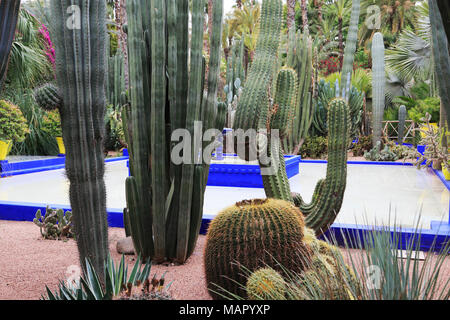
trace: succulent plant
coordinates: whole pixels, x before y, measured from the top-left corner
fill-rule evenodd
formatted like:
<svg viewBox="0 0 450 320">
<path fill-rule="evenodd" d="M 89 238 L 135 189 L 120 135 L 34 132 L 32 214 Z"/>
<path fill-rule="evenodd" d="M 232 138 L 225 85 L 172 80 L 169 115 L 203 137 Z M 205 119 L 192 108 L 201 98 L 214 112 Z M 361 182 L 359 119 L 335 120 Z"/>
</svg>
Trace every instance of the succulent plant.
<svg viewBox="0 0 450 320">
<path fill-rule="evenodd" d="M 382 126 L 385 104 L 385 85 L 386 81 L 385 76 L 385 59 L 384 54 L 385 50 L 383 36 L 379 31 L 373 36 L 372 45 L 372 64 L 373 68 L 372 89 L 372 95 L 373 101 L 372 105 L 373 113 L 372 117 L 373 139 L 373 147 L 376 147 L 377 142 L 381 141 L 382 130 Z"/>
<path fill-rule="evenodd" d="M 80 279 L 73 282 L 65 282 L 61 281 L 58 287 L 58 291 L 52 292 L 46 285 L 46 296 L 42 296 L 42 300 L 171 300 L 172 298 L 168 291 L 172 283 L 165 285 L 164 273 L 159 280 L 155 274 L 152 279 L 149 278 L 151 270 L 151 262 L 149 261 L 144 265 L 139 255 L 130 275 L 123 255 L 119 264 L 117 266 L 109 255 L 104 267 L 105 283 L 101 284 L 99 275 L 95 270 L 93 265 L 88 258 L 85 263 L 86 269 L 83 276 Z"/>
<path fill-rule="evenodd" d="M 246 289 L 247 295 L 250 300 L 285 300 L 286 283 L 280 273 L 271 268 L 266 267 L 257 270 L 251 274 L 248 278 L 246 285 Z"/>
<path fill-rule="evenodd" d="M 399 112 L 398 119 L 399 117 L 398 134 L 398 144 L 402 144 L 404 140 L 404 136 L 406 117 L 407 111 L 405 106 L 403 105 L 402 104 L 399 108 Z"/>
<path fill-rule="evenodd" d="M 397 154 L 390 149 L 388 144 L 386 144 L 381 150 L 381 141 L 378 141 L 374 148 L 371 150 L 365 153 L 364 156 L 366 160 L 375 161 L 395 161 L 399 159 Z"/>
<path fill-rule="evenodd" d="M 42 109 L 46 111 L 52 111 L 58 109 L 62 106 L 62 100 L 57 88 L 53 83 L 47 83 L 39 87 L 34 90 L 34 98 L 38 106 Z"/>
<path fill-rule="evenodd" d="M 104 152 L 103 147 L 105 106 L 106 54 L 106 5 L 105 1 L 89 2 L 78 0 L 51 0 L 50 5 L 51 21 L 50 30 L 54 40 L 56 60 L 56 77 L 58 90 L 62 100 L 60 110 L 63 137 L 66 153 L 65 169 L 69 182 L 69 195 L 79 255 L 82 265 L 88 257 L 103 282 L 104 280 L 103 271 L 108 252 L 108 226 L 106 210 L 106 189 L 104 179 Z M 76 6 L 79 10 L 81 20 L 74 19 L 72 10 Z"/>
<path fill-rule="evenodd" d="M 47 207 L 43 217 L 40 208 L 37 212 L 33 221 L 40 229 L 41 236 L 45 239 L 60 240 L 62 239 L 73 238 L 74 234 L 73 232 L 72 217 L 72 212 L 68 211 L 64 212 L 64 210 L 60 209 L 54 209 Z"/>
<path fill-rule="evenodd" d="M 245 285 L 246 279 L 242 272 L 242 268 L 252 272 L 264 267 L 270 267 L 284 274 L 280 265 L 293 272 L 300 273 L 310 261 L 310 248 L 303 243 L 304 219 L 298 209 L 291 203 L 286 201 L 273 199 L 256 199 L 242 201 L 221 211 L 210 224 L 207 234 L 207 242 L 204 255 L 206 278 L 211 295 L 215 298 L 221 297 L 218 291 L 222 289 L 237 295 L 244 295 L 241 285 Z"/>
<path fill-rule="evenodd" d="M 221 49 L 223 1 L 214 1 L 209 63 L 207 67 L 202 51 L 203 45 L 204 3 L 200 0 L 193 0 L 191 11 L 188 0 L 149 1 L 127 0 L 129 65 L 130 87 L 129 91 L 130 103 L 123 111 L 124 129 L 129 148 L 131 173 L 126 182 L 127 207 L 124 213 L 124 223 L 130 231 L 136 250 L 145 258 L 150 258 L 157 263 L 168 261 L 184 263 L 194 250 L 201 224 L 203 211 L 203 201 L 209 169 L 209 162 L 197 160 L 201 147 L 205 148 L 210 142 L 204 142 L 202 147 L 190 142 L 191 151 L 183 153 L 184 159 L 180 164 L 170 160 L 176 143 L 171 143 L 172 133 L 178 129 L 186 129 L 193 138 L 196 121 L 202 121 L 203 131 L 214 128 L 222 132 L 226 117 L 226 104 L 216 102 Z M 209 74 L 205 83 L 205 69 Z M 188 19 L 192 18 L 192 30 Z"/>
</svg>

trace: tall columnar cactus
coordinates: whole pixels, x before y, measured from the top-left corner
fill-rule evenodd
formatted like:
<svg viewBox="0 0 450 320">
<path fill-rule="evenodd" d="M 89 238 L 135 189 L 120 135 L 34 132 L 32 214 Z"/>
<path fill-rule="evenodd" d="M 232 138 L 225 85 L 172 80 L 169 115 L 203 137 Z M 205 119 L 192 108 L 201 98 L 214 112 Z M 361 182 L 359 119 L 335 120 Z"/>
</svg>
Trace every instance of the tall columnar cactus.
<svg viewBox="0 0 450 320">
<path fill-rule="evenodd" d="M 289 50 L 287 60 L 287 65 L 296 71 L 298 78 L 298 90 L 296 94 L 295 106 L 293 111 L 293 115 L 290 120 L 291 122 L 288 135 L 283 140 L 283 148 L 287 154 L 297 154 L 299 149 L 307 136 L 312 123 L 314 112 L 314 105 L 312 101 L 313 89 L 312 85 L 313 77 L 313 52 L 310 37 L 299 32 L 296 35 L 291 29 Z"/>
<path fill-rule="evenodd" d="M 106 35 L 106 5 L 104 1 L 95 1 L 89 2 L 78 0 L 51 0 L 52 37 L 54 38 L 56 58 L 56 76 L 62 100 L 60 110 L 63 136 L 66 149 L 66 173 L 70 183 L 69 193 L 73 216 L 73 220 L 80 259 L 83 265 L 88 257 L 98 273 L 103 278 L 103 269 L 108 253 L 108 244 L 106 202 L 106 192 L 104 180 L 104 164 L 103 143 L 104 129 L 106 61 L 105 57 Z"/>
<path fill-rule="evenodd" d="M 247 75 L 247 79 L 236 112 L 234 124 L 234 128 L 243 130 L 254 129 L 265 129 L 267 124 L 267 119 L 269 112 L 268 93 L 271 83 L 273 75 L 277 66 L 277 56 L 280 39 L 281 26 L 282 20 L 282 2 L 279 0 L 264 0 L 262 4 L 261 14 L 260 29 L 253 61 Z"/>
<path fill-rule="evenodd" d="M 344 54 L 343 68 L 341 73 L 342 77 L 341 86 L 342 91 L 341 96 L 348 100 L 349 96 L 350 85 L 347 80 L 350 79 L 353 71 L 353 67 L 354 57 L 356 51 L 356 47 L 358 38 L 358 31 L 360 12 L 360 0 L 352 0 L 352 10 L 349 28 L 347 36 Z"/>
<path fill-rule="evenodd" d="M 10 52 L 16 28 L 21 0 L 0 0 L 0 93 L 1 91 L 3 82 L 6 76 Z"/>
<path fill-rule="evenodd" d="M 245 81 L 244 58 L 244 49 L 245 51 L 244 42 L 243 38 L 240 40 L 236 40 L 231 49 L 231 54 L 228 60 L 227 67 L 226 80 L 226 84 L 224 88 L 225 93 L 233 99 L 237 93 L 237 89 L 235 83 L 238 78 L 241 86 Z"/>
<path fill-rule="evenodd" d="M 382 130 L 382 126 L 385 104 L 385 63 L 384 54 L 385 50 L 383 36 L 379 31 L 373 36 L 372 49 L 372 71 L 373 75 L 372 80 L 372 95 L 373 99 L 372 110 L 373 143 L 374 148 L 378 141 L 381 141 Z"/>
<path fill-rule="evenodd" d="M 108 103 L 114 106 L 114 108 L 119 108 L 127 103 L 126 91 L 125 82 L 125 77 L 124 60 L 123 55 L 119 54 L 115 54 L 117 55 L 108 58 L 108 72 L 106 88 L 106 95 Z"/>
<path fill-rule="evenodd" d="M 406 118 L 407 111 L 405 106 L 403 105 L 402 104 L 399 108 L 399 112 L 398 116 L 399 120 L 398 131 L 398 144 L 402 144 L 404 140 L 404 134 Z"/>
<path fill-rule="evenodd" d="M 450 61 L 448 48 L 449 44 L 448 40 L 450 36 L 449 28 L 450 6 L 447 0 L 429 0 L 429 6 L 432 35 L 432 42 L 434 62 L 436 72 L 435 72 L 439 89 L 439 95 L 441 99 L 441 103 L 446 111 L 447 121 L 447 126 L 450 126 Z"/>
<path fill-rule="evenodd" d="M 214 0 L 213 13 L 213 28 L 211 37 L 207 84 L 208 92 L 204 92 L 205 60 L 202 54 L 203 43 L 204 1 L 192 0 L 192 29 L 189 28 L 189 0 L 154 1 L 150 0 L 127 0 L 130 90 L 130 107 L 124 110 L 126 133 L 129 146 L 131 175 L 126 182 L 127 208 L 124 215 L 124 221 L 131 233 L 136 250 L 145 258 L 151 257 L 155 262 L 172 261 L 183 263 L 193 252 L 200 228 L 203 210 L 203 200 L 210 163 L 198 160 L 202 145 L 195 140 L 197 121 L 202 121 L 202 131 L 216 127 L 221 134 L 225 121 L 226 105 L 217 103 L 217 84 L 219 71 L 223 2 Z M 171 142 L 172 135 L 178 129 L 183 129 L 182 143 L 184 148 L 181 154 L 177 142 Z"/>
<path fill-rule="evenodd" d="M 224 289 L 230 292 L 241 296 L 245 295 L 245 291 L 242 287 L 246 281 L 242 267 L 251 272 L 267 266 L 281 272 L 288 270 L 293 273 L 301 273 L 309 265 L 311 257 L 311 249 L 303 243 L 304 218 L 296 207 L 291 203 L 285 201 L 272 199 L 255 199 L 242 201 L 221 211 L 210 224 L 207 235 L 207 242 L 204 257 L 207 284 L 211 294 L 215 298 L 221 298 L 217 293 Z"/>
</svg>

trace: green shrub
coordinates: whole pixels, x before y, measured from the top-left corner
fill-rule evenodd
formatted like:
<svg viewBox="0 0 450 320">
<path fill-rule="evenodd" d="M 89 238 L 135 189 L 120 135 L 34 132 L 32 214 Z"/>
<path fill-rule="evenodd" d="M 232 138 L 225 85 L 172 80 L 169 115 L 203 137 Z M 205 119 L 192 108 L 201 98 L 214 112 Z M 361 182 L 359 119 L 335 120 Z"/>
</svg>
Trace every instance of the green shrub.
<svg viewBox="0 0 450 320">
<path fill-rule="evenodd" d="M 316 137 L 309 137 L 305 139 L 305 141 L 301 147 L 299 152 L 302 158 L 322 159 L 326 157 L 328 149 L 328 146 L 327 137 L 318 136 Z"/>
<path fill-rule="evenodd" d="M 435 123 L 439 122 L 440 114 L 440 98 L 430 97 L 425 99 L 416 101 L 416 105 L 408 111 L 409 118 L 417 123 L 422 123 L 421 119 L 425 117 L 428 112 L 431 116 L 430 123 Z"/>
<path fill-rule="evenodd" d="M 8 101 L 0 100 L 0 139 L 5 140 L 11 140 L 15 142 L 21 142 L 25 140 L 26 136 L 29 132 L 27 121 L 23 115 L 20 109 L 15 105 Z"/>
<path fill-rule="evenodd" d="M 53 111 L 50 111 L 46 113 L 43 117 L 43 123 L 41 129 L 42 131 L 47 133 L 48 134 L 55 137 L 62 137 L 61 121 L 58 109 Z"/>
<path fill-rule="evenodd" d="M 65 239 L 74 237 L 72 221 L 72 213 L 68 210 L 65 214 L 62 209 L 58 209 L 58 210 L 47 207 L 46 211 L 44 216 L 42 216 L 41 210 L 38 210 L 35 217 L 33 221 L 40 229 L 40 233 L 44 239 L 57 240 Z"/>
</svg>

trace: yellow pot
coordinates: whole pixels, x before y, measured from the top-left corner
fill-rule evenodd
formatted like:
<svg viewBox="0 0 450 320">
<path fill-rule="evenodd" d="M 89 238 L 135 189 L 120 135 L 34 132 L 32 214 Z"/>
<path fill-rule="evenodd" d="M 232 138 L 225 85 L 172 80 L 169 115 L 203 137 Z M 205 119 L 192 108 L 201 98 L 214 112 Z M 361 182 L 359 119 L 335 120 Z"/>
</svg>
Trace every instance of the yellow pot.
<svg viewBox="0 0 450 320">
<path fill-rule="evenodd" d="M 442 169 L 443 174 L 446 180 L 449 181 L 450 179 L 450 170 L 443 166 Z"/>
<path fill-rule="evenodd" d="M 62 137 L 56 137 L 57 142 L 59 149 L 59 153 L 63 155 L 67 154 L 66 153 L 64 144 L 63 139 Z"/>
<path fill-rule="evenodd" d="M 428 131 L 428 127 L 426 125 L 422 125 L 421 124 L 420 129 L 424 131 Z M 437 123 L 430 123 L 430 126 L 434 127 L 437 131 L 439 127 L 438 127 Z M 426 137 L 425 136 L 425 133 L 421 131 L 420 133 L 422 138 Z"/>
<path fill-rule="evenodd" d="M 12 145 L 12 141 L 8 140 L 4 141 L 0 140 L 0 161 L 3 160 L 5 160 L 11 149 Z"/>
</svg>

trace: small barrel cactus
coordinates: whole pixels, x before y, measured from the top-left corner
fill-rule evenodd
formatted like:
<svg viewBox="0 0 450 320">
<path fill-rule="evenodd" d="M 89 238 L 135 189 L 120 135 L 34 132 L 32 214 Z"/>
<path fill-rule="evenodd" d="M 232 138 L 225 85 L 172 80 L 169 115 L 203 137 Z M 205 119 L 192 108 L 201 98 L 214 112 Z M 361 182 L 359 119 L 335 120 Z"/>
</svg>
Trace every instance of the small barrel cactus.
<svg viewBox="0 0 450 320">
<path fill-rule="evenodd" d="M 310 262 L 311 252 L 310 248 L 303 243 L 304 229 L 304 220 L 300 211 L 291 203 L 286 201 L 273 199 L 257 199 L 253 200 L 245 200 L 227 208 L 220 212 L 212 222 L 208 230 L 206 247 L 204 256 L 206 277 L 209 289 L 213 298 L 220 298 L 219 291 L 223 290 L 241 296 L 246 295 L 242 287 L 245 283 L 246 279 L 242 271 L 242 267 L 252 272 L 266 266 L 272 267 L 277 271 L 282 272 L 283 267 L 293 273 L 301 273 Z"/>
<path fill-rule="evenodd" d="M 247 295 L 250 300 L 285 300 L 286 283 L 280 273 L 271 268 L 261 268 L 251 274 L 248 279 L 246 287 Z"/>
<path fill-rule="evenodd" d="M 58 92 L 58 88 L 54 85 L 50 83 L 48 83 L 39 87 L 34 90 L 34 98 L 38 106 L 44 110 L 49 111 L 56 110 L 54 109 L 59 109 L 62 103 L 62 100 Z"/>
</svg>

